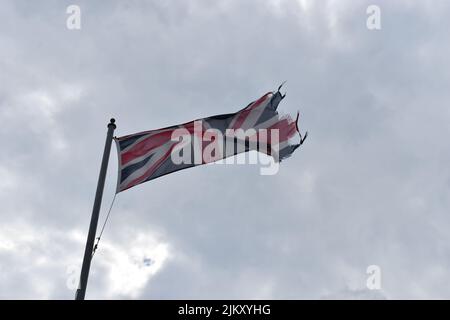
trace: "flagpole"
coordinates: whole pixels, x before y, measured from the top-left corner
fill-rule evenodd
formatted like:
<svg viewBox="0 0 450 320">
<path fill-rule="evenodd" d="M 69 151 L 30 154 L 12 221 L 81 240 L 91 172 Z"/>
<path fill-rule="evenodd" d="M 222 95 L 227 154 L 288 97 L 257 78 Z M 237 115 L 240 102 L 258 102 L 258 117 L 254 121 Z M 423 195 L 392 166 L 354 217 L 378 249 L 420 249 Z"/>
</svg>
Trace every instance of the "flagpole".
<svg viewBox="0 0 450 320">
<path fill-rule="evenodd" d="M 116 127 L 115 123 L 115 119 L 111 118 L 108 128 L 104 150 L 101 166 L 92 213 L 86 244 L 80 277 L 79 287 L 76 292 L 75 300 L 84 300 L 85 296 L 93 250 L 95 240 L 96 232 L 101 205 L 105 181 L 107 170 L 111 147 L 113 137 L 113 133 Z"/>
</svg>

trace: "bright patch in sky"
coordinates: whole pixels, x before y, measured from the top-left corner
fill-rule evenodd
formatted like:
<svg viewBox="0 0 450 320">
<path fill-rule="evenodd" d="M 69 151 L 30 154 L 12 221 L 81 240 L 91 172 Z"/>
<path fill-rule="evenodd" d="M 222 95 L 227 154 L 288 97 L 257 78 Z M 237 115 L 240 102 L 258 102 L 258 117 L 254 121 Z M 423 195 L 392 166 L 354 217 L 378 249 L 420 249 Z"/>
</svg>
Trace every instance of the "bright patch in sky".
<svg viewBox="0 0 450 320">
<path fill-rule="evenodd" d="M 95 261 L 107 269 L 108 277 L 108 295 L 112 297 L 117 296 L 126 296 L 132 298 L 136 298 L 140 292 L 147 284 L 151 277 L 159 271 L 170 256 L 169 245 L 158 241 L 149 233 L 141 233 L 128 243 L 124 244 L 119 244 L 105 241 L 101 245 L 101 258 Z"/>
</svg>

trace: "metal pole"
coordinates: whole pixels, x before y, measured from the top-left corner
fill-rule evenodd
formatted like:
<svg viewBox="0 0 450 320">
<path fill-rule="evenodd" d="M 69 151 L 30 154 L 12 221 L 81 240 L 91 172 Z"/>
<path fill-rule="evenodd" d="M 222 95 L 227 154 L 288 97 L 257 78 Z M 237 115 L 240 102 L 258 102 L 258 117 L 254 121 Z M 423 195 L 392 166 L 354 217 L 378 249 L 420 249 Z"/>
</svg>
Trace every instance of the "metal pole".
<svg viewBox="0 0 450 320">
<path fill-rule="evenodd" d="M 101 205 L 107 169 L 114 129 L 116 128 L 115 119 L 111 119 L 108 125 L 108 129 L 100 171 L 95 198 L 88 234 L 86 244 L 80 278 L 79 287 L 76 293 L 75 300 L 84 300 L 85 296 L 93 250 L 95 240 L 96 232 Z"/>
</svg>

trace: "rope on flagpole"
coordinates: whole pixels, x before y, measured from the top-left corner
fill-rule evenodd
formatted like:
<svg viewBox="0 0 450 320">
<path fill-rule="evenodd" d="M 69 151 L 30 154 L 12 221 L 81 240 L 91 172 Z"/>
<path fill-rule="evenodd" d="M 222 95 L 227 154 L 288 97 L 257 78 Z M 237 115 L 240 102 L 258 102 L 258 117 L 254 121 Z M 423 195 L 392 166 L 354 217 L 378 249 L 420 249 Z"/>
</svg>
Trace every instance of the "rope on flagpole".
<svg viewBox="0 0 450 320">
<path fill-rule="evenodd" d="M 94 245 L 93 252 L 91 258 L 91 260 L 94 256 L 101 238 L 107 222 L 109 218 L 110 214 L 116 198 L 117 193 L 115 193 L 111 203 L 106 217 L 104 222 L 100 233 L 98 237 L 96 238 L 97 240 L 96 244 Z"/>
</svg>

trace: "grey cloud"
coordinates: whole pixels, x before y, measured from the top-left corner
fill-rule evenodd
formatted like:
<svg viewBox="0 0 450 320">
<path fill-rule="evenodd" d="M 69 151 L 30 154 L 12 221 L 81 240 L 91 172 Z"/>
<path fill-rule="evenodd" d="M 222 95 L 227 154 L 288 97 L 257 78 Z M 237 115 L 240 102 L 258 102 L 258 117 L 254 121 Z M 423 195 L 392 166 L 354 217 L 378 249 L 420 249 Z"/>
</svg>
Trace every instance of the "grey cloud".
<svg viewBox="0 0 450 320">
<path fill-rule="evenodd" d="M 449 68 L 448 17 L 450 5 L 443 1 L 377 1 L 382 9 L 382 30 L 370 33 L 365 26 L 367 1 L 312 1 L 304 8 L 296 1 L 196 1 L 189 2 L 169 1 L 112 1 L 107 4 L 78 0 L 82 10 L 82 30 L 69 32 L 65 27 L 66 6 L 73 2 L 43 1 L 31 5 L 24 1 L 4 1 L 0 15 L 0 133 L 3 143 L 0 159 L 0 222 L 3 227 L 0 239 L 10 238 L 14 246 L 25 248 L 23 252 L 0 248 L 1 298 L 73 298 L 74 292 L 66 287 L 68 265 L 80 264 L 108 120 L 113 115 L 117 120 L 117 136 L 165 126 L 193 119 L 236 110 L 286 80 L 287 96 L 279 108 L 289 114 L 301 109 L 301 125 L 311 136 L 293 157 L 282 163 L 278 176 L 259 176 L 257 166 L 202 166 L 170 175 L 119 194 L 97 256 L 94 260 L 87 298 L 315 298 L 343 296 L 349 282 L 353 288 L 364 288 L 367 265 L 379 264 L 383 275 L 383 294 L 389 298 L 449 298 L 447 285 L 449 256 L 448 218 L 450 177 L 447 137 L 450 133 L 448 103 Z M 117 256 L 145 244 L 136 238 L 140 233 L 168 245 L 170 256 L 155 274 L 142 273 L 143 286 L 137 285 L 135 294 L 114 288 Z M 115 188 L 117 159 L 112 151 L 103 206 L 104 214 Z M 134 267 L 131 253 L 122 258 Z M 18 237 L 21 227 L 29 239 Z M 378 298 L 361 292 L 362 298 Z"/>
</svg>

